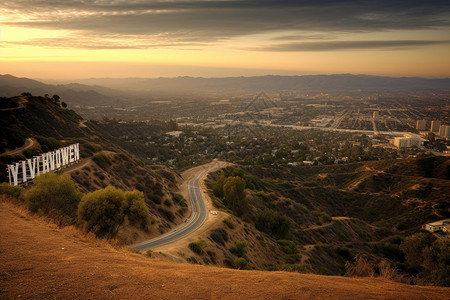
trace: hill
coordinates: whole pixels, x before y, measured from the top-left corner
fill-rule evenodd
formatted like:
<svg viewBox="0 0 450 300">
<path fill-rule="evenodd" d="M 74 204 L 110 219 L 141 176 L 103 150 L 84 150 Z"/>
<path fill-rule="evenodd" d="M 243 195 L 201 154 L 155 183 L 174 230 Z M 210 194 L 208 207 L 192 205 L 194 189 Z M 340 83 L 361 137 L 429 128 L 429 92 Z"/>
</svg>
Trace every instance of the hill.
<svg viewBox="0 0 450 300">
<path fill-rule="evenodd" d="M 51 151 L 70 144 L 79 143 L 81 160 L 77 165 L 58 171 L 59 174 L 69 174 L 78 190 L 85 193 L 94 191 L 110 185 L 126 190 L 132 190 L 137 189 L 143 192 L 152 218 L 152 231 L 146 237 L 158 235 L 170 229 L 175 225 L 183 221 L 188 209 L 185 203 L 180 201 L 172 201 L 173 193 L 177 191 L 177 184 L 182 180 L 178 174 L 163 166 L 145 163 L 140 159 L 130 154 L 117 143 L 117 139 L 95 123 L 85 120 L 74 112 L 61 106 L 58 101 L 51 98 L 39 96 L 22 95 L 9 98 L 0 99 L 0 123 L 2 127 L 0 138 L 0 168 L 6 171 L 6 164 L 23 160 L 45 152 Z M 123 243 L 130 243 L 138 239 L 144 238 L 140 232 L 128 232 L 129 228 L 124 227 L 120 236 Z M 157 134 L 163 129 L 159 126 L 141 124 L 139 128 L 147 134 Z M 22 150 L 19 148 L 10 155 L 8 150 L 23 146 L 26 140 L 31 138 L 32 146 Z M 7 175 L 4 171 L 0 173 L 0 182 L 8 182 Z M 134 128 L 124 127 L 121 132 L 125 134 Z"/>
<path fill-rule="evenodd" d="M 435 287 L 412 286 L 375 278 L 352 278 L 280 272 L 245 271 L 167 262 L 112 247 L 70 228 L 61 229 L 2 201 L 0 205 L 0 237 L 2 241 L 0 248 L 0 260 L 2 264 L 0 287 L 0 297 L 5 299 L 22 297 L 27 298 L 158 298 L 171 299 L 175 298 L 216 299 L 252 299 L 266 298 L 289 299 L 351 299 L 355 298 L 376 299 L 421 299 L 425 298 L 440 299 L 448 299 L 449 288 Z"/>
</svg>

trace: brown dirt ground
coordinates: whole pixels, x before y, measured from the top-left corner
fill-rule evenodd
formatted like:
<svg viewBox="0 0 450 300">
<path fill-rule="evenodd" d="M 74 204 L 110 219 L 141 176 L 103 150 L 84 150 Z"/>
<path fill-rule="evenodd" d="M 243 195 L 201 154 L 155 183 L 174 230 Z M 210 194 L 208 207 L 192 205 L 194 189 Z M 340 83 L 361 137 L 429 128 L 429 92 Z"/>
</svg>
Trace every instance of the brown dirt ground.
<svg viewBox="0 0 450 300">
<path fill-rule="evenodd" d="M 37 299 L 49 298 L 68 299 L 76 298 L 87 299 L 105 299 L 109 298 L 128 299 L 259 299 L 263 298 L 272 299 L 362 299 L 449 299 L 450 288 L 436 287 L 411 286 L 376 278 L 350 278 L 281 272 L 241 271 L 208 266 L 204 266 L 167 262 L 137 254 L 124 249 L 116 249 L 107 243 L 97 240 L 70 227 L 62 229 L 40 218 L 30 215 L 26 210 L 11 203 L 4 199 L 0 201 L 0 299 L 24 298 Z"/>
</svg>

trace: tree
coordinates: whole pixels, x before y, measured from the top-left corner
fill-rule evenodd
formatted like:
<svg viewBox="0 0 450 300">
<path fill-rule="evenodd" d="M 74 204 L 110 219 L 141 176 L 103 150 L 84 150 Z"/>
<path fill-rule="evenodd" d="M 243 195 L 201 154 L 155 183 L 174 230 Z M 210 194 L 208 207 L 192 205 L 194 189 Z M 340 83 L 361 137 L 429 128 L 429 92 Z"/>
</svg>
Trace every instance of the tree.
<svg viewBox="0 0 450 300">
<path fill-rule="evenodd" d="M 87 230 L 93 232 L 100 237 L 114 237 L 117 233 L 120 225 L 123 224 L 125 216 L 125 211 L 127 207 L 126 199 L 124 194 L 122 191 L 111 186 L 109 186 L 104 189 L 98 190 L 85 195 L 82 198 L 78 208 L 78 215 L 80 222 L 84 223 Z"/>
<path fill-rule="evenodd" d="M 404 239 L 400 245 L 400 249 L 405 253 L 405 257 L 408 264 L 417 269 L 420 269 L 424 259 L 423 256 L 423 251 L 427 246 L 431 245 L 436 238 L 431 234 L 427 232 L 420 232 L 415 234 Z"/>
<path fill-rule="evenodd" d="M 59 104 L 60 102 L 60 96 L 56 94 L 52 96 L 52 99 L 54 103 Z"/>
<path fill-rule="evenodd" d="M 235 212 L 240 216 L 247 212 L 248 208 L 248 203 L 246 198 L 245 187 L 245 180 L 240 177 L 234 177 L 232 176 L 225 179 L 223 187 L 224 200 L 227 205 Z"/>
<path fill-rule="evenodd" d="M 34 181 L 34 185 L 30 188 L 24 191 L 23 195 L 25 200 L 31 211 L 36 212 L 40 210 L 45 214 L 50 214 L 52 217 L 57 218 L 64 217 L 75 218 L 78 204 L 80 201 L 82 194 L 76 190 L 74 183 L 67 174 L 59 176 L 53 173 L 46 173 L 36 177 Z"/>
<path fill-rule="evenodd" d="M 286 237 L 291 225 L 289 218 L 280 214 L 279 212 L 270 209 L 266 209 L 259 213 L 256 220 L 255 225 L 256 228 L 261 231 L 276 237 L 278 238 L 282 238 Z"/>
<path fill-rule="evenodd" d="M 133 191 L 125 192 L 125 196 L 127 204 L 127 207 L 125 212 L 128 216 L 128 221 L 129 219 L 130 224 L 141 229 L 145 231 L 149 231 L 151 222 L 150 214 L 147 206 L 145 202 L 144 195 L 141 191 L 135 190 Z"/>
</svg>

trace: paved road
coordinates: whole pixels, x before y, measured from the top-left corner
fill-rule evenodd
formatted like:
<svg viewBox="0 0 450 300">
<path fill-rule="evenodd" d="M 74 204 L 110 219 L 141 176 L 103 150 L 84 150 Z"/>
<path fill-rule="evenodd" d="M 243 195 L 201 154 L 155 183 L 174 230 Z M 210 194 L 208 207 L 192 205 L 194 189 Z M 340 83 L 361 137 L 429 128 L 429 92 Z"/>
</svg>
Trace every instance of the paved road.
<svg viewBox="0 0 450 300">
<path fill-rule="evenodd" d="M 217 165 L 211 165 L 198 172 L 188 183 L 188 191 L 192 207 L 192 211 L 191 215 L 182 225 L 167 233 L 151 240 L 132 245 L 131 248 L 137 251 L 141 251 L 169 243 L 188 235 L 201 226 L 207 216 L 207 209 L 201 193 L 200 180 L 208 171 Z"/>
</svg>

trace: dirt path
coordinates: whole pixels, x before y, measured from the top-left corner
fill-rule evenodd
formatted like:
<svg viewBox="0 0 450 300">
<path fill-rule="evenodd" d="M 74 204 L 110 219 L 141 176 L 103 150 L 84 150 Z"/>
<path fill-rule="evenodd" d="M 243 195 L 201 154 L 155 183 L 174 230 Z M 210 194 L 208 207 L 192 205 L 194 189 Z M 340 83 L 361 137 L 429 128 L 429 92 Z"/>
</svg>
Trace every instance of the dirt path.
<svg viewBox="0 0 450 300">
<path fill-rule="evenodd" d="M 34 140 L 31 138 L 27 138 L 25 143 L 24 146 L 21 147 L 16 149 L 10 150 L 7 151 L 1 154 L 1 156 L 8 155 L 14 155 L 19 153 L 23 151 L 24 150 L 28 149 L 34 145 Z"/>
<path fill-rule="evenodd" d="M 361 279 L 280 272 L 244 271 L 161 261 L 124 250 L 115 249 L 107 244 L 81 234 L 73 228 L 60 229 L 56 226 L 35 217 L 9 203 L 0 200 L 0 299 L 29 298 L 34 299 L 176 299 L 348 299 L 448 299 L 450 288 L 413 286 L 372 278 Z"/>
</svg>

